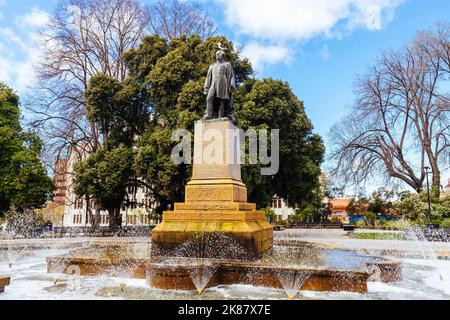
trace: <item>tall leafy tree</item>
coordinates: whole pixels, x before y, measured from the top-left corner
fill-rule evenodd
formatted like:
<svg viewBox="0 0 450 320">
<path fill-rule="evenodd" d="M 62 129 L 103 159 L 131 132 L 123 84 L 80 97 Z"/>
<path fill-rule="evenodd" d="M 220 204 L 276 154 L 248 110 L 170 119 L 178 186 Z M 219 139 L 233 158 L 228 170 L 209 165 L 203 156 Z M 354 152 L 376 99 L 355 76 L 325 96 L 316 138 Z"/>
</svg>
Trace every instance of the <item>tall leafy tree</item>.
<svg viewBox="0 0 450 320">
<path fill-rule="evenodd" d="M 19 97 L 8 87 L 0 83 L 0 198 L 0 215 L 2 215 L 13 206 L 19 211 L 30 209 L 42 208 L 50 198 L 54 187 L 52 182 L 43 166 L 39 157 L 42 149 L 42 141 L 35 135 L 28 132 L 23 132 L 20 123 Z"/>
<path fill-rule="evenodd" d="M 136 137 L 144 133 L 144 127 L 148 120 L 147 96 L 141 85 L 129 77 L 121 82 L 114 78 L 101 73 L 94 76 L 91 80 L 85 94 L 87 102 L 87 114 L 90 121 L 98 127 L 102 137 L 102 146 L 94 153 L 89 155 L 86 161 L 79 163 L 75 166 L 75 193 L 80 197 L 84 197 L 88 200 L 93 198 L 103 208 L 108 211 L 110 218 L 110 228 L 115 231 L 120 225 L 120 210 L 124 203 L 127 193 L 127 187 L 137 184 L 132 168 L 134 156 L 132 148 Z M 95 218 L 93 222 L 95 226 Z"/>
<path fill-rule="evenodd" d="M 86 161 L 75 164 L 75 193 L 80 196 L 87 196 L 88 198 L 94 198 L 99 205 L 109 213 L 110 228 L 115 231 L 121 226 L 120 216 L 120 211 L 127 192 L 126 191 L 132 172 L 133 155 L 131 149 L 123 146 L 111 150 L 99 149 L 96 153 L 91 155 Z"/>
</svg>

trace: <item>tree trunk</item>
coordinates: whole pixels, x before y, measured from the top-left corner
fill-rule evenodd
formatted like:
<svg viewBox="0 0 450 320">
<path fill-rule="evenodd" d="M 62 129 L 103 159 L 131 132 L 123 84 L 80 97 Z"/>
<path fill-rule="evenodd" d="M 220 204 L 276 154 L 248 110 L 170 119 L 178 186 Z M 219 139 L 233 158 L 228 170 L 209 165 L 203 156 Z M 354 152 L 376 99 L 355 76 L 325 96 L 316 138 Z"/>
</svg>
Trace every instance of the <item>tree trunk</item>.
<svg viewBox="0 0 450 320">
<path fill-rule="evenodd" d="M 108 209 L 108 211 L 110 219 L 109 223 L 110 231 L 114 232 L 118 231 L 121 227 L 121 216 L 120 207 L 118 207 L 116 208 Z"/>
<path fill-rule="evenodd" d="M 431 196 L 436 199 L 439 199 L 440 197 L 440 190 L 441 192 L 440 185 L 441 175 L 439 170 L 435 171 L 433 171 L 432 183 L 431 190 Z"/>
</svg>

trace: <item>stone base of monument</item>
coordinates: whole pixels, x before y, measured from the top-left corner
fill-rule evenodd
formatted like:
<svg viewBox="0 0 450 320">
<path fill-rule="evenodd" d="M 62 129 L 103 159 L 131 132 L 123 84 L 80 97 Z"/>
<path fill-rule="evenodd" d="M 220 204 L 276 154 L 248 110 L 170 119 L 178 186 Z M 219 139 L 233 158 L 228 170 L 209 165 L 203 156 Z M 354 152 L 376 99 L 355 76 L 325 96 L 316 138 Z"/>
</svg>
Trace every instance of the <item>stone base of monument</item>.
<svg viewBox="0 0 450 320">
<path fill-rule="evenodd" d="M 249 255 L 257 257 L 271 248 L 273 241 L 273 226 L 266 221 L 264 213 L 256 210 L 256 205 L 247 202 L 247 188 L 241 180 L 240 155 L 240 131 L 228 119 L 216 119 L 218 120 L 198 121 L 195 125 L 195 137 L 193 174 L 192 179 L 186 186 L 185 203 L 176 203 L 173 211 L 164 213 L 162 222 L 152 232 L 153 249 L 156 255 L 163 255 L 170 254 L 173 249 L 197 234 L 220 233 L 235 239 L 246 251 Z"/>
<path fill-rule="evenodd" d="M 249 256 L 257 257 L 271 248 L 273 241 L 273 227 L 266 221 L 264 212 L 256 211 L 253 204 L 229 201 L 231 202 L 189 202 L 175 205 L 175 211 L 164 213 L 163 222 L 152 231 L 152 250 L 155 255 L 170 255 L 177 246 L 184 243 L 196 235 L 201 234 L 219 234 L 224 235 L 236 240 Z M 226 193 L 225 189 L 222 194 Z"/>
<path fill-rule="evenodd" d="M 10 285 L 10 277 L 8 277 L 0 275 L 0 293 L 4 292 L 6 286 Z"/>
</svg>

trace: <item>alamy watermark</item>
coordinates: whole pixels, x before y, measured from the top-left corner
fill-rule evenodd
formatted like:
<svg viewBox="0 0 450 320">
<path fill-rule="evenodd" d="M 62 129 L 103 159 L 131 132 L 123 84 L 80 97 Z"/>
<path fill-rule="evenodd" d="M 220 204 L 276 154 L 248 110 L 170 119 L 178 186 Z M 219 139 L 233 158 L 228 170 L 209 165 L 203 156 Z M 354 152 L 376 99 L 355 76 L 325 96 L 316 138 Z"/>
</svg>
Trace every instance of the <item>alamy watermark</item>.
<svg viewBox="0 0 450 320">
<path fill-rule="evenodd" d="M 382 28 L 381 13 L 381 9 L 379 6 L 375 5 L 371 5 L 367 7 L 366 12 L 366 25 L 369 30 L 379 30 Z"/>
<path fill-rule="evenodd" d="M 268 176 L 276 175 L 279 170 L 279 153 L 280 149 L 279 145 L 280 135 L 278 129 L 269 130 L 265 129 L 256 130 L 254 129 L 249 129 L 245 131 L 241 129 L 231 129 L 223 130 L 215 129 L 198 130 L 194 139 L 192 133 L 185 129 L 180 129 L 173 131 L 171 140 L 178 143 L 172 150 L 171 158 L 174 164 L 178 165 L 183 164 L 222 165 L 237 165 L 248 164 L 252 165 L 261 164 L 261 175 Z M 196 141 L 194 155 L 193 152 L 193 140 Z"/>
</svg>

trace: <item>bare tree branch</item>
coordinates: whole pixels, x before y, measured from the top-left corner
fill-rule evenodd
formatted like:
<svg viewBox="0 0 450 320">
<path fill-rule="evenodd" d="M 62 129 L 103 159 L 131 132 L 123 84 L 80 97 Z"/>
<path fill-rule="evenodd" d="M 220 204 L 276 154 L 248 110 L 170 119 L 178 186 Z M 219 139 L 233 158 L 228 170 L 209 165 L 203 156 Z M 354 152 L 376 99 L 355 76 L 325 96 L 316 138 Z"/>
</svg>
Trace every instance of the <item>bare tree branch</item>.
<svg viewBox="0 0 450 320">
<path fill-rule="evenodd" d="M 152 32 L 161 36 L 167 39 L 171 39 L 182 36 L 198 35 L 204 39 L 214 35 L 217 31 L 213 21 L 209 17 L 208 13 L 201 10 L 200 6 L 195 3 L 178 0 L 163 0 L 153 4 L 150 8 L 151 15 L 150 18 L 150 28 Z"/>
<path fill-rule="evenodd" d="M 439 191 L 441 166 L 449 161 L 450 95 L 448 89 L 450 84 L 448 56 L 450 40 L 449 26 L 440 24 L 437 31 L 420 32 L 412 43 L 397 51 L 391 51 L 383 53 L 377 64 L 371 68 L 365 76 L 359 78 L 355 86 L 356 100 L 351 114 L 333 128 L 331 136 L 334 149 L 331 157 L 335 162 L 333 173 L 341 179 L 350 180 L 354 183 L 360 183 L 370 177 L 382 177 L 399 179 L 417 191 L 421 190 L 425 179 L 424 166 L 428 164 L 433 170 L 433 189 Z"/>
<path fill-rule="evenodd" d="M 34 117 L 29 125 L 41 131 L 47 143 L 47 151 L 52 162 L 66 147 L 75 146 L 81 143 L 79 147 L 83 148 L 85 144 L 89 144 L 91 152 L 96 150 L 101 143 L 101 139 L 97 126 L 89 122 L 86 116 L 84 93 L 92 76 L 100 72 L 123 81 L 126 76 L 126 66 L 123 57 L 125 53 L 139 44 L 149 23 L 149 14 L 147 9 L 136 0 L 70 0 L 60 2 L 47 27 L 42 32 L 43 45 L 45 49 L 42 59 L 36 70 L 39 82 L 25 106 Z"/>
</svg>

